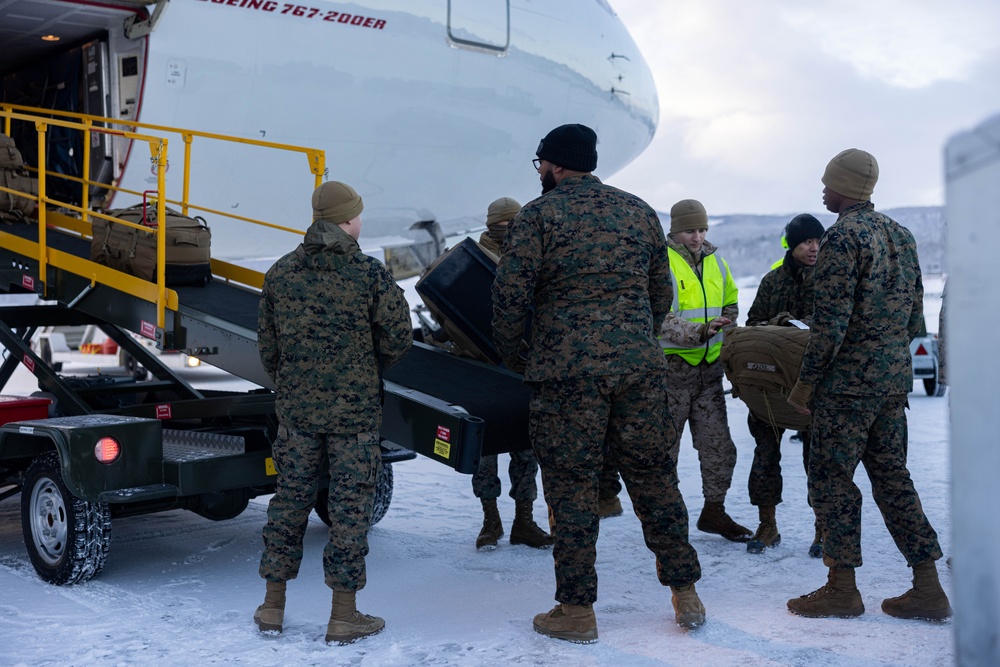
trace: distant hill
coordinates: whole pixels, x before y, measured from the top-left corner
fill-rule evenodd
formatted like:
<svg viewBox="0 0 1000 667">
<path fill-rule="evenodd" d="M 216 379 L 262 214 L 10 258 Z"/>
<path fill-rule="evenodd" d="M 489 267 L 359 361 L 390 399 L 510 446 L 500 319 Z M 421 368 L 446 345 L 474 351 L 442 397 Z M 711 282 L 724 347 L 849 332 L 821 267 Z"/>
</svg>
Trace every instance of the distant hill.
<svg viewBox="0 0 1000 667">
<path fill-rule="evenodd" d="M 720 252 L 737 278 L 759 278 L 769 271 L 771 264 L 785 253 L 780 244 L 781 233 L 786 223 L 797 214 L 775 215 L 746 215 L 736 214 L 711 218 L 707 240 L 720 247 Z M 881 211 L 909 229 L 917 240 L 921 269 L 924 274 L 940 274 L 946 272 L 945 245 L 946 226 L 943 207 L 906 207 Z M 829 227 L 837 217 L 829 213 L 812 213 L 823 223 L 824 227 Z M 658 212 L 665 230 L 669 230 L 669 213 Z"/>
</svg>

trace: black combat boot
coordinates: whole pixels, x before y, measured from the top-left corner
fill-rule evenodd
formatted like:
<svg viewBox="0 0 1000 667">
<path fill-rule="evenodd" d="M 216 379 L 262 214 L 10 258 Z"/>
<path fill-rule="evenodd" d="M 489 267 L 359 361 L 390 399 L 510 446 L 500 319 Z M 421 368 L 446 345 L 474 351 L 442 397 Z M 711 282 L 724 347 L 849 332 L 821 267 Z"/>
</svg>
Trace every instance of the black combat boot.
<svg viewBox="0 0 1000 667">
<path fill-rule="evenodd" d="M 815 558 L 823 558 L 823 543 L 824 541 L 823 532 L 820 525 L 819 519 L 816 519 L 815 524 L 815 534 L 813 542 L 809 549 L 809 556 Z"/>
</svg>

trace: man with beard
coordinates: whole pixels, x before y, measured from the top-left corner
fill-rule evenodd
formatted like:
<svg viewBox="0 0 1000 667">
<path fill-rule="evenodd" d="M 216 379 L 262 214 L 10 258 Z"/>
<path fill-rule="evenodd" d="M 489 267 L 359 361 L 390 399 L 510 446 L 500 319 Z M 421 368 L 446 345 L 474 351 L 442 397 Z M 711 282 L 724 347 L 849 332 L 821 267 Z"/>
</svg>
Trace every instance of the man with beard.
<svg viewBox="0 0 1000 667">
<path fill-rule="evenodd" d="M 599 527 L 598 482 L 605 456 L 611 455 L 618 465 L 643 528 L 646 544 L 655 555 L 659 582 L 672 588 L 676 622 L 686 628 L 702 625 L 706 613 L 693 586 L 701 574 L 697 554 L 688 541 L 687 511 L 678 488 L 675 462 L 668 451 L 677 436 L 668 420 L 664 380 L 665 361 L 655 334 L 671 303 L 665 238 L 657 214 L 640 198 L 604 184 L 591 173 L 597 166 L 596 135 L 589 127 L 573 124 L 554 128 L 539 144 L 534 162 L 542 180 L 543 196 L 527 204 L 510 223 L 493 290 L 493 332 L 497 348 L 509 366 L 516 366 L 526 320 L 532 306 L 531 343 L 525 360 L 524 379 L 534 389 L 530 400 L 529 433 L 542 473 L 545 496 L 554 516 L 554 555 L 557 606 L 534 617 L 534 630 L 550 637 L 587 644 L 599 637 L 593 605 L 597 598 L 596 549 Z"/>
</svg>

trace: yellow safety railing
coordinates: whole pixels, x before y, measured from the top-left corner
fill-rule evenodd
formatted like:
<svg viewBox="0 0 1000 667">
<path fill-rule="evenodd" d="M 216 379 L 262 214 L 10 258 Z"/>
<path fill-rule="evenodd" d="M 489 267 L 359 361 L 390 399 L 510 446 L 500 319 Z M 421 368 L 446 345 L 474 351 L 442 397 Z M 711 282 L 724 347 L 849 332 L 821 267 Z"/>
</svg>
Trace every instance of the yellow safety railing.
<svg viewBox="0 0 1000 667">
<path fill-rule="evenodd" d="M 22 121 L 33 125 L 37 133 L 38 165 L 30 170 L 38 174 L 38 194 L 15 191 L 0 185 L 0 190 L 37 201 L 39 232 L 37 248 L 28 246 L 26 241 L 1 232 L 6 243 L 30 251 L 27 256 L 37 256 L 44 295 L 47 267 L 51 265 L 89 278 L 92 284 L 101 283 L 108 284 L 157 304 L 157 328 L 165 328 L 165 309 L 177 310 L 178 302 L 176 291 L 165 288 L 165 224 L 154 228 L 132 223 L 90 209 L 90 190 L 92 186 L 111 191 L 143 196 L 141 192 L 90 179 L 90 134 L 99 133 L 147 143 L 157 179 L 156 198 L 157 220 L 164 220 L 167 203 L 178 205 L 186 216 L 191 209 L 242 222 L 301 235 L 303 231 L 193 203 L 189 199 L 194 140 L 201 139 L 251 145 L 263 148 L 305 154 L 316 188 L 320 185 L 326 171 L 325 154 L 323 150 L 190 130 L 133 121 L 126 121 L 83 114 L 0 103 L 4 134 L 10 135 L 13 121 Z M 65 228 L 84 236 L 92 236 L 90 221 L 93 216 L 157 235 L 157 266 L 154 284 L 47 247 L 46 230 L 49 225 L 47 207 L 51 205 L 78 214 L 83 224 L 76 224 L 69 218 L 58 216 Z M 74 129 L 83 133 L 82 178 L 49 171 L 46 164 L 46 142 L 49 126 Z M 164 133 L 178 134 L 185 145 L 180 200 L 166 197 L 166 183 L 168 139 L 157 135 Z M 213 273 L 226 280 L 257 288 L 261 287 L 263 275 L 250 269 L 212 259 Z M 46 191 L 46 175 L 82 184 L 82 194 L 79 206 L 51 198 Z"/>
</svg>

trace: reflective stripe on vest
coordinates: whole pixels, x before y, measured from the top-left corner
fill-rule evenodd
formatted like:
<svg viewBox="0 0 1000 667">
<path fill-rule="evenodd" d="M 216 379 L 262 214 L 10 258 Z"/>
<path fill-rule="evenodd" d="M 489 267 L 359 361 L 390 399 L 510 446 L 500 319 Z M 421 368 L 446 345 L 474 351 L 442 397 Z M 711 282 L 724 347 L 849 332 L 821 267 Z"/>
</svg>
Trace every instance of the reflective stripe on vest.
<svg viewBox="0 0 1000 667">
<path fill-rule="evenodd" d="M 682 256 L 672 248 L 668 248 L 671 279 L 673 287 L 673 301 L 670 310 L 687 321 L 704 323 L 722 315 L 727 283 L 732 281 L 727 264 L 713 253 L 702 258 L 702 273 L 701 278 Z M 721 329 L 713 337 L 704 343 L 688 344 L 661 337 L 661 343 L 665 354 L 678 354 L 693 366 L 703 361 L 714 362 L 719 356 L 724 335 Z"/>
</svg>

